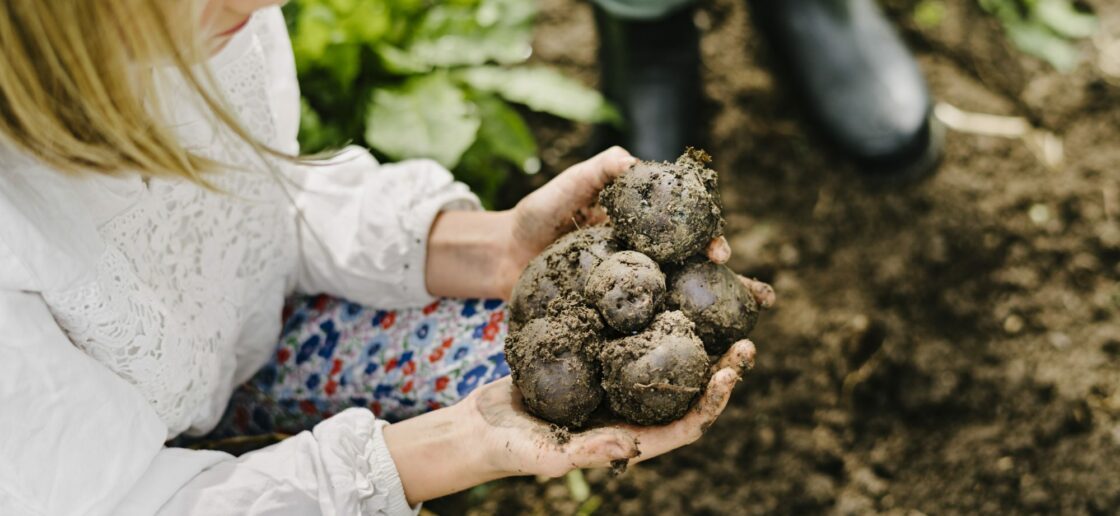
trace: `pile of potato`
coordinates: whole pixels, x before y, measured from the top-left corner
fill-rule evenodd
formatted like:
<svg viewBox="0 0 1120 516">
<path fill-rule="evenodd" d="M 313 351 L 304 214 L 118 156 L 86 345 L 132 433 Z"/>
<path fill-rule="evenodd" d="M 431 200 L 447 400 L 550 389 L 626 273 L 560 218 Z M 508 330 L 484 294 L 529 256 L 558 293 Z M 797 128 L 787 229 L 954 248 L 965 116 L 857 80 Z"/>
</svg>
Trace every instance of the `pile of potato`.
<svg viewBox="0 0 1120 516">
<path fill-rule="evenodd" d="M 674 163 L 642 161 L 602 191 L 600 201 L 610 217 L 611 225 L 583 228 L 561 238 L 530 263 L 515 286 L 511 302 L 511 331 L 505 348 L 513 378 L 530 413 L 558 425 L 573 428 L 584 427 L 594 414 L 642 425 L 664 424 L 683 416 L 708 382 L 710 361 L 751 332 L 759 315 L 756 300 L 734 272 L 704 256 L 710 241 L 722 234 L 723 222 L 715 172 L 705 167 L 709 160 L 705 152 L 690 149 Z"/>
</svg>

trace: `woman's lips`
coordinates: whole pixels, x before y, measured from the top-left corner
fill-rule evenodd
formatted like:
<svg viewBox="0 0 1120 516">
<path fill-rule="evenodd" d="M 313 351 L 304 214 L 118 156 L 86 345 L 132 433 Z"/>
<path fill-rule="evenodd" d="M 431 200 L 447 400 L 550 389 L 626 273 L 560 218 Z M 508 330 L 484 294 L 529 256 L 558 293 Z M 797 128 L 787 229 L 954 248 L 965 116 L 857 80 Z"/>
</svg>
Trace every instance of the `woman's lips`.
<svg viewBox="0 0 1120 516">
<path fill-rule="evenodd" d="M 218 37 L 226 37 L 231 36 L 239 31 L 247 25 L 251 19 L 251 16 L 247 16 L 245 19 L 233 27 L 219 34 Z"/>
</svg>

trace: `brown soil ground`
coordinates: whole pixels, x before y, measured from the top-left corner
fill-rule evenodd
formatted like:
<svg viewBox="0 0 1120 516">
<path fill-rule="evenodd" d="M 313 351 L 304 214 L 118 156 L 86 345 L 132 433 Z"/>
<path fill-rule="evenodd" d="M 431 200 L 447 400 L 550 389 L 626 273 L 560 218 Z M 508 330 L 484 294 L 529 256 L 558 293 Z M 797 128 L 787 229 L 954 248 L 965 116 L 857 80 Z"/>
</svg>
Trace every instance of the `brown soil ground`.
<svg viewBox="0 0 1120 516">
<path fill-rule="evenodd" d="M 726 413 L 697 444 L 629 469 L 621 477 L 590 470 L 591 501 L 576 502 L 564 480 L 519 479 L 478 488 L 470 502 L 472 513 L 573 513 L 595 509 L 597 514 L 889 513 L 893 514 L 1022 513 L 1116 514 L 1120 509 L 1120 79 L 1104 73 L 1120 66 L 1120 3 L 1104 0 L 1086 2 L 1102 17 L 1101 37 L 1084 43 L 1087 59 L 1075 73 L 1063 75 L 1009 47 L 998 25 L 970 0 L 946 0 L 946 18 L 933 28 L 918 28 L 911 17 L 916 0 L 892 0 L 886 6 L 917 53 L 936 97 L 965 110 L 1022 117 L 1064 139 L 1065 160 L 1050 167 L 1023 141 L 950 132 L 944 162 L 936 178 L 908 188 L 875 186 L 805 130 L 795 104 L 780 87 L 742 1 L 714 0 L 700 9 L 710 130 L 705 143 L 721 173 L 736 271 L 771 281 L 779 293 L 779 307 L 764 315 L 754 336 L 760 351 L 757 367 L 738 389 Z M 595 41 L 589 5 L 572 0 L 544 0 L 536 57 L 594 83 L 596 74 Z M 556 171 L 580 158 L 589 129 L 545 121 L 540 131 L 547 168 Z"/>
</svg>

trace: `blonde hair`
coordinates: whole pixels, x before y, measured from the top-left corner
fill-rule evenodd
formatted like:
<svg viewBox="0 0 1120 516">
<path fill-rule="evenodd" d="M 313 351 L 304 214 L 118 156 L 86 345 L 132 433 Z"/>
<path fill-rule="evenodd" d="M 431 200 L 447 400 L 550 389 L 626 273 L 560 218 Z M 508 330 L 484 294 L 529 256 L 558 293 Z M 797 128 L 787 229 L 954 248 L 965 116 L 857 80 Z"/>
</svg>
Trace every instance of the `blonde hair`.
<svg viewBox="0 0 1120 516">
<path fill-rule="evenodd" d="M 141 64 L 167 64 L 178 70 L 215 116 L 237 136 L 262 154 L 282 155 L 252 138 L 213 92 L 213 81 L 204 67 L 191 66 L 205 61 L 207 52 L 197 35 L 197 22 L 183 24 L 181 20 L 199 20 L 198 0 L 0 0 L 0 136 L 17 148 L 64 172 L 90 172 L 111 174 L 132 169 L 152 176 L 176 176 L 207 185 L 204 175 L 220 165 L 188 151 L 151 101 L 158 98 L 154 78 Z"/>
</svg>

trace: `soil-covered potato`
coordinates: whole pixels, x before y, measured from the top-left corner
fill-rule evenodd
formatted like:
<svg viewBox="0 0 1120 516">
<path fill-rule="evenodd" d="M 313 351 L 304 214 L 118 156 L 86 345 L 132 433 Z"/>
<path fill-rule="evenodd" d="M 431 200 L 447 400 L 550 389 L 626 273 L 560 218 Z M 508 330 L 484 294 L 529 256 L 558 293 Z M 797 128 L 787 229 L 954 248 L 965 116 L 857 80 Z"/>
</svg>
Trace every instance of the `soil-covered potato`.
<svg viewBox="0 0 1120 516">
<path fill-rule="evenodd" d="M 570 298 L 560 298 L 549 304 L 548 315 L 530 321 L 508 335 L 505 350 L 512 377 L 529 412 L 540 418 L 558 425 L 574 428 L 582 426 L 601 403 L 603 395 L 600 379 L 600 370 L 596 357 L 601 347 L 602 322 L 594 310 Z"/>
<path fill-rule="evenodd" d="M 710 240 L 722 234 L 723 222 L 715 172 L 704 166 L 711 159 L 702 151 L 690 149 L 674 163 L 640 161 L 630 170 L 605 188 L 600 195 L 600 200 L 614 224 L 616 236 L 630 247 L 649 256 L 660 263 L 679 263 L 691 256 L 705 251 Z"/>
<path fill-rule="evenodd" d="M 620 250 L 610 227 L 595 226 L 574 231 L 560 238 L 530 262 L 519 278 L 512 292 L 510 304 L 511 329 L 515 329 L 526 322 L 545 315 L 551 302 L 558 297 L 582 293 L 592 269 L 608 256 Z"/>
<path fill-rule="evenodd" d="M 613 328 L 624 333 L 634 333 L 646 327 L 653 318 L 660 306 L 666 290 L 666 279 L 655 261 L 647 256 L 635 251 L 621 251 L 610 256 L 593 269 L 584 290 L 587 300 L 598 309 L 604 320 Z"/>
<path fill-rule="evenodd" d="M 667 305 L 673 309 L 679 310 L 695 324 L 695 333 L 701 338 L 708 353 L 712 355 L 721 355 L 737 341 L 747 337 L 757 322 L 759 311 L 757 303 L 752 294 L 735 273 L 725 266 L 699 259 L 690 262 L 671 274 L 667 299 Z"/>
<path fill-rule="evenodd" d="M 610 409 L 630 423 L 643 425 L 659 425 L 678 419 L 686 413 L 694 399 L 701 393 L 709 378 L 709 361 L 700 340 L 692 331 L 693 324 L 679 311 L 661 313 L 643 333 L 603 343 L 600 359 L 603 370 L 603 385 Z"/>
</svg>

